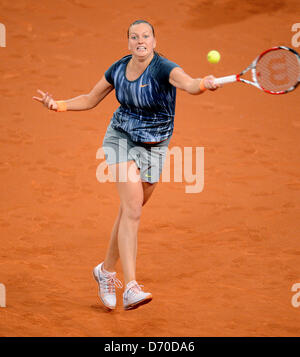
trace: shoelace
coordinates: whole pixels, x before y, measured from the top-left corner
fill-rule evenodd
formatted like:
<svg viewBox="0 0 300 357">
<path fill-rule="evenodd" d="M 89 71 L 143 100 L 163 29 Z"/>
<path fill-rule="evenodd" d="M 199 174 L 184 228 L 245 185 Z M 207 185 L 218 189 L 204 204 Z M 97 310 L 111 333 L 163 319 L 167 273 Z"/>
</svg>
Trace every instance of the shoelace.
<svg viewBox="0 0 300 357">
<path fill-rule="evenodd" d="M 130 288 L 126 291 L 126 295 L 135 295 L 139 293 L 141 291 L 142 291 L 141 287 L 145 286 L 143 285 L 136 284 Z"/>
<path fill-rule="evenodd" d="M 106 293 L 114 293 L 115 291 L 115 286 L 118 288 L 122 288 L 123 286 L 121 281 L 114 276 L 113 275 L 105 276 L 104 274 L 104 279 L 102 284 L 101 284 L 103 289 L 104 289 Z"/>
</svg>

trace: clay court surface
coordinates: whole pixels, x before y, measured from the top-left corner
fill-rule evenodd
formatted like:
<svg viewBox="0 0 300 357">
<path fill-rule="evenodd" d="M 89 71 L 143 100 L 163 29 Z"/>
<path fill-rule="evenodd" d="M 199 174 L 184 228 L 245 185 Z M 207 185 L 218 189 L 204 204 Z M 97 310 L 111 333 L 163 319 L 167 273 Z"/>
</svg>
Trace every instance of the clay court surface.
<svg viewBox="0 0 300 357">
<path fill-rule="evenodd" d="M 292 24 L 299 22 L 300 5 L 298 0 L 275 1 L 193 0 L 113 1 L 79 0 L 50 1 L 2 0 L 0 6 L 0 22 L 6 25 L 7 47 L 0 49 L 0 177 L 1 189 L 0 212 L 0 280 L 7 288 L 7 308 L 0 308 L 0 336 L 294 336 L 300 335 L 300 309 L 292 306 L 292 286 L 300 281 L 300 164 L 300 89 L 283 96 L 268 95 L 252 87 L 238 83 L 225 86 L 217 92 L 194 96 L 178 91 L 174 133 L 169 147 L 204 147 L 204 187 L 202 192 L 190 195 L 184 191 L 189 182 L 161 182 L 143 211 L 139 234 L 137 280 L 154 295 L 151 303 L 133 311 L 124 311 L 122 305 L 122 291 L 118 290 L 118 309 L 109 313 L 102 307 L 92 275 L 92 268 L 103 259 L 119 204 L 114 182 L 101 183 L 96 180 L 96 170 L 101 161 L 96 156 L 112 114 L 118 105 L 113 93 L 92 111 L 60 113 L 50 112 L 32 99 L 38 88 L 52 93 L 55 99 L 67 99 L 89 91 L 113 62 L 127 54 L 126 30 L 129 24 L 139 18 L 147 19 L 155 26 L 159 52 L 180 65 L 190 76 L 199 77 L 212 73 L 216 76 L 230 75 L 243 70 L 262 50 L 281 44 L 292 47 Z M 207 63 L 206 55 L 210 49 L 218 49 L 222 56 L 220 64 Z M 122 280 L 122 269 L 118 263 L 118 277 Z"/>
</svg>

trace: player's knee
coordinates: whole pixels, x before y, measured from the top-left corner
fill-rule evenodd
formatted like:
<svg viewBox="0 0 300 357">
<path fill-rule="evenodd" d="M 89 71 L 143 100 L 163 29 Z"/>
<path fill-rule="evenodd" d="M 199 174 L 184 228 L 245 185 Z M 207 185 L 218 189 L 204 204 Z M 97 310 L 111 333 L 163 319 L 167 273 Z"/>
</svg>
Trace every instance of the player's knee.
<svg viewBox="0 0 300 357">
<path fill-rule="evenodd" d="M 131 202 L 130 204 L 122 205 L 122 215 L 124 215 L 129 219 L 133 221 L 139 221 L 141 216 L 142 210 L 142 204 L 138 202 Z"/>
</svg>

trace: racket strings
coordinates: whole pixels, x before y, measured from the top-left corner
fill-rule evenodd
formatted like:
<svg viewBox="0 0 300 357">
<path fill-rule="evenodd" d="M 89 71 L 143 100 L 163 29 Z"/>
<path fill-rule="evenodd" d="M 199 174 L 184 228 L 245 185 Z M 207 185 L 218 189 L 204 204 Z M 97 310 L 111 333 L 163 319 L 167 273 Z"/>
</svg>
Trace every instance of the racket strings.
<svg viewBox="0 0 300 357">
<path fill-rule="evenodd" d="M 283 49 L 277 49 L 265 53 L 259 60 L 256 66 L 256 78 L 259 85 L 264 89 L 268 91 L 275 92 L 288 91 L 296 85 L 300 79 L 300 61 L 297 55 L 291 51 Z"/>
</svg>

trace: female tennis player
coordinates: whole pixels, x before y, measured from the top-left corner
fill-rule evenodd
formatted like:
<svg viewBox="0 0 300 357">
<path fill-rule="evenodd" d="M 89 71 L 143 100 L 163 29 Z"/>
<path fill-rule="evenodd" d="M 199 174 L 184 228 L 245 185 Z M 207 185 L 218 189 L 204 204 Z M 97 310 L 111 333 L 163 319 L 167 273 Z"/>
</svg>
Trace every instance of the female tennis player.
<svg viewBox="0 0 300 357">
<path fill-rule="evenodd" d="M 134 309 L 152 300 L 152 294 L 144 292 L 136 280 L 137 235 L 142 209 L 151 196 L 159 180 L 162 170 L 167 149 L 173 132 L 175 108 L 176 87 L 194 95 L 201 94 L 207 89 L 212 91 L 220 87 L 214 83 L 214 77 L 210 75 L 203 78 L 194 79 L 183 71 L 177 64 L 160 55 L 155 51 L 156 41 L 153 26 L 145 20 L 137 20 L 130 25 L 128 31 L 128 48 L 131 54 L 122 58 L 113 64 L 89 93 L 68 100 L 56 101 L 48 93 L 38 90 L 41 97 L 32 97 L 49 109 L 60 112 L 66 110 L 71 111 L 88 110 L 94 108 L 114 89 L 120 105 L 113 115 L 106 132 L 103 142 L 103 148 L 106 160 L 115 179 L 120 200 L 119 212 L 113 227 L 105 259 L 93 269 L 93 274 L 99 286 L 99 296 L 103 304 L 110 310 L 116 308 L 116 296 L 115 287 L 122 287 L 122 283 L 116 278 L 115 265 L 120 257 L 122 266 L 125 286 L 123 296 L 123 305 L 125 310 Z"/>
</svg>

